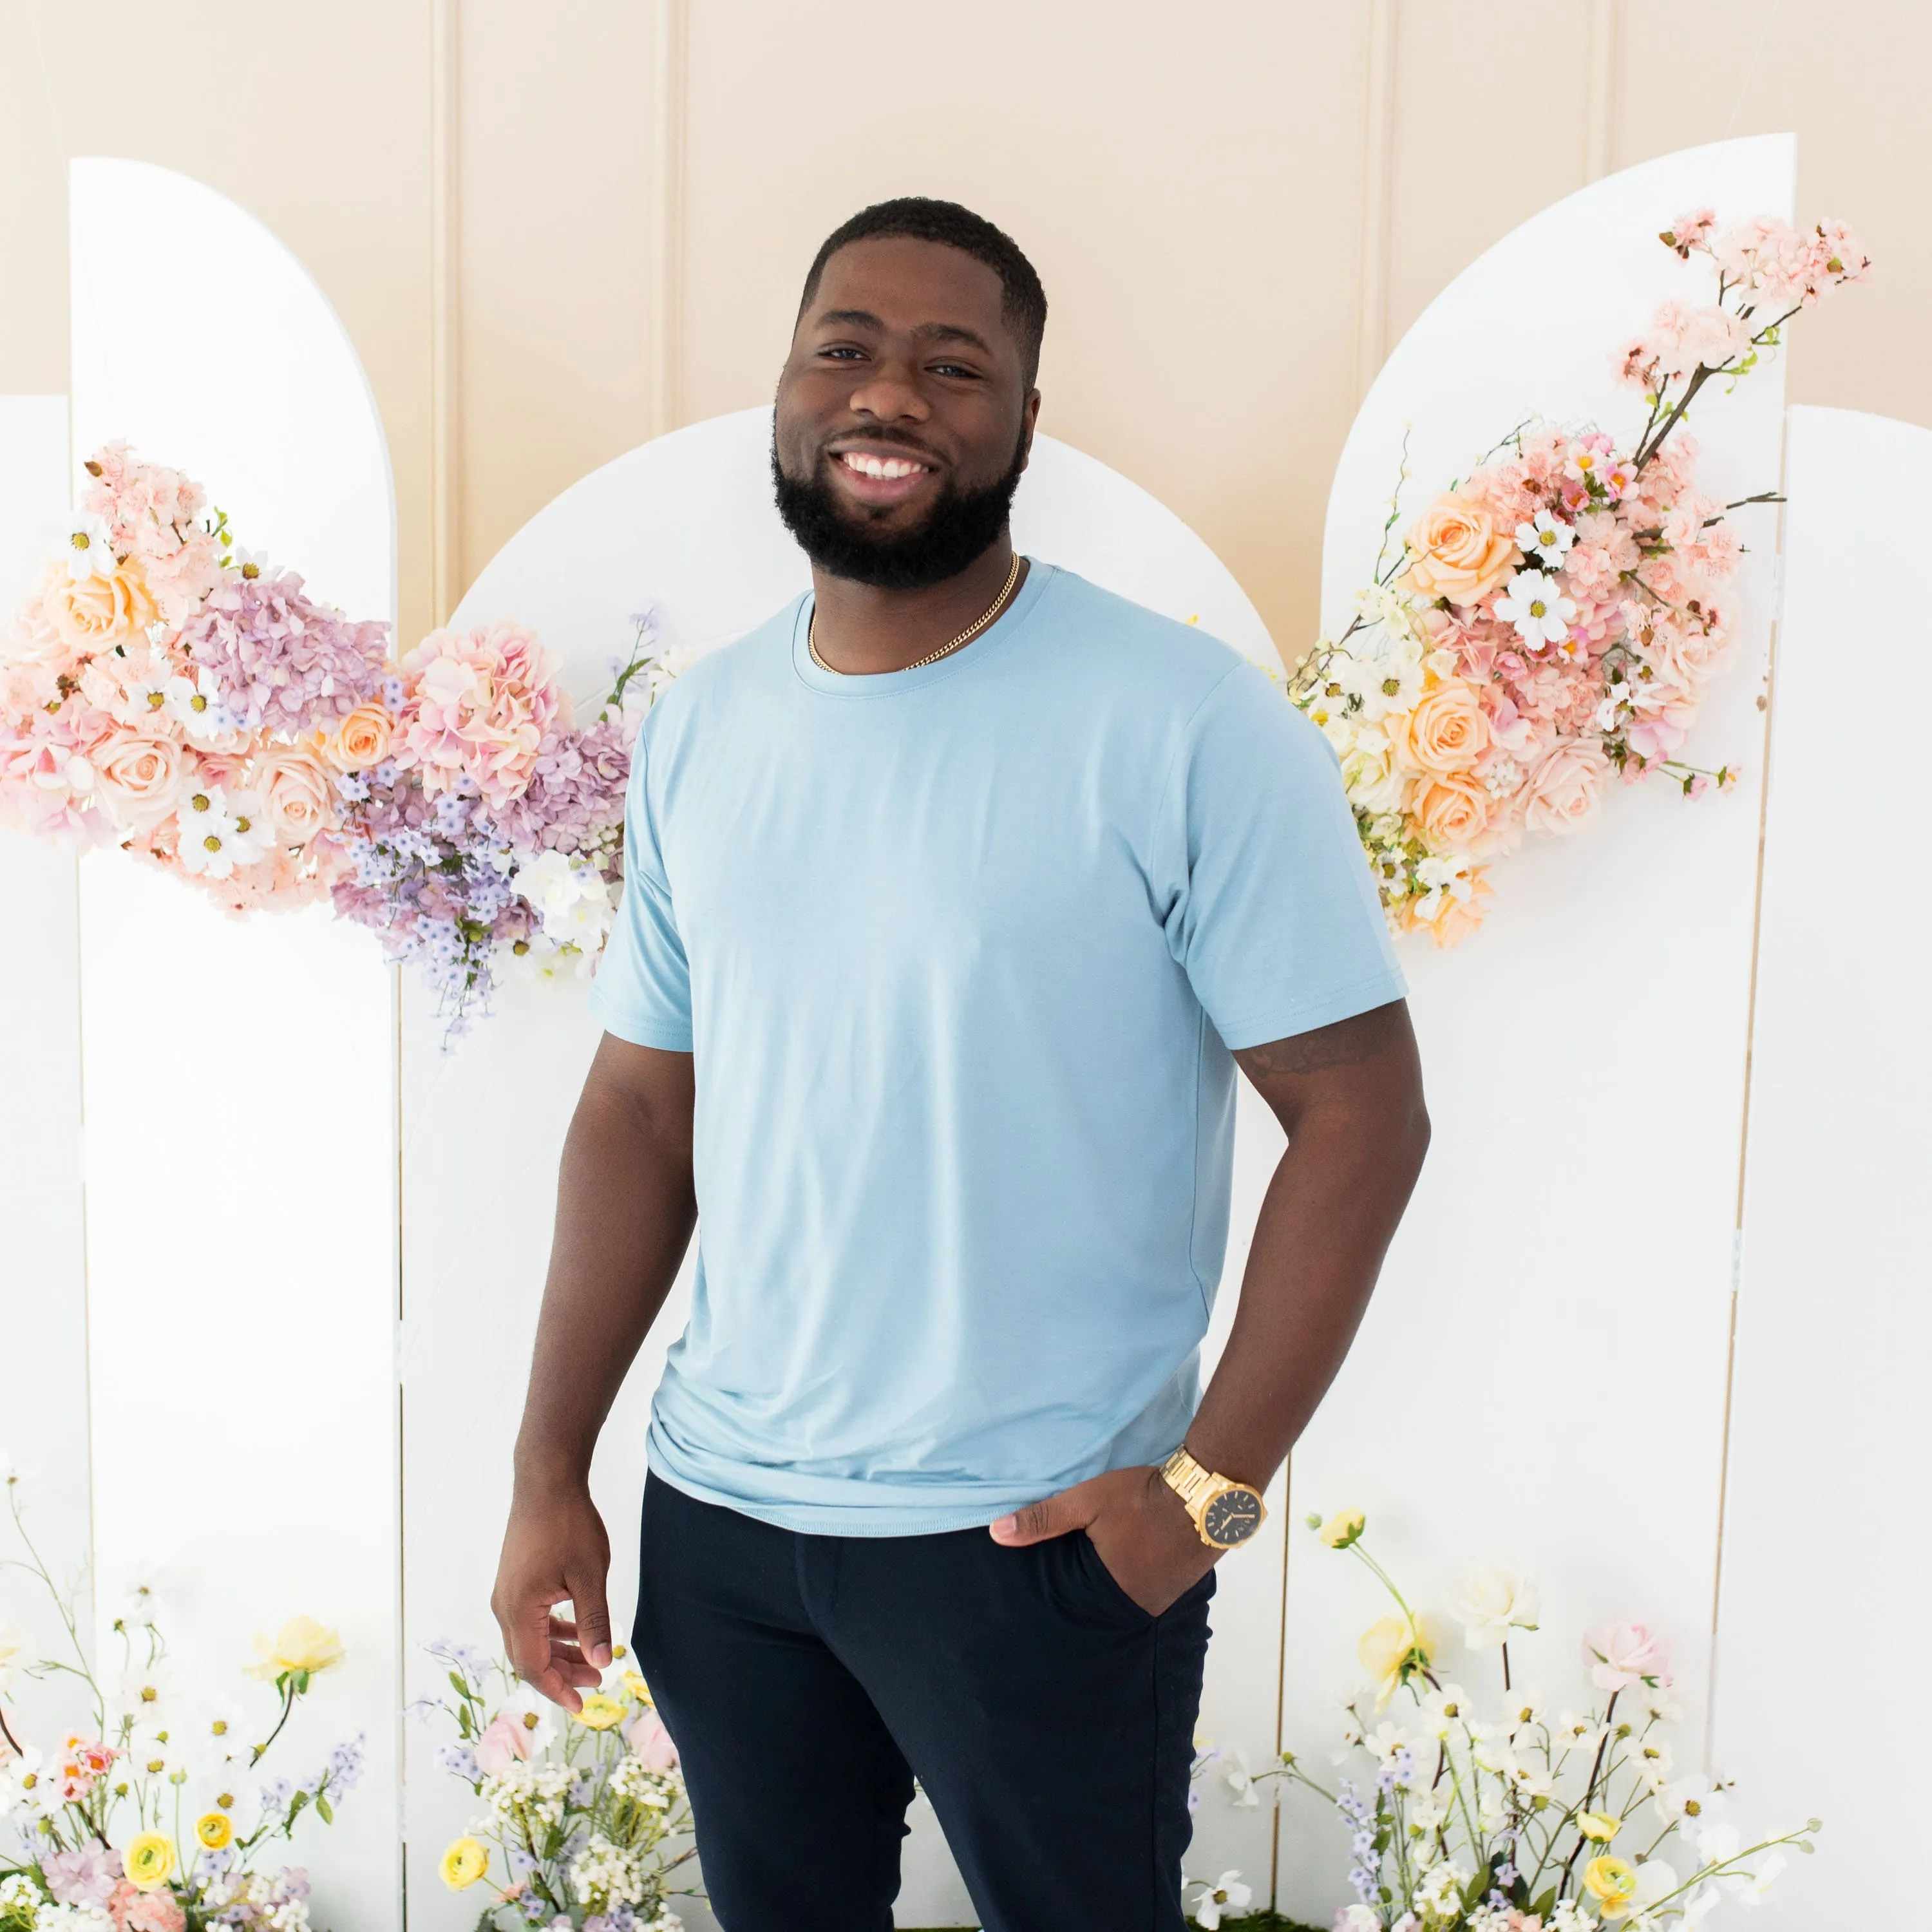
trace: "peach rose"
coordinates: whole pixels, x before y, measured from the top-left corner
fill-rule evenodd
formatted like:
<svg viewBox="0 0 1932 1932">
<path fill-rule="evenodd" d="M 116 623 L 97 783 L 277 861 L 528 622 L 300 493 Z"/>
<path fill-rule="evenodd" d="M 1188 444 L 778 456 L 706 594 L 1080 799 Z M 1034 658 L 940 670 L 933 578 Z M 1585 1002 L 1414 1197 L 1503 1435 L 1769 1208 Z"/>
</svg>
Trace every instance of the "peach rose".
<svg viewBox="0 0 1932 1932">
<path fill-rule="evenodd" d="M 1498 528 L 1490 509 L 1450 491 L 1438 496 L 1426 509 L 1405 541 L 1410 560 L 1406 574 L 1416 594 L 1426 599 L 1443 598 L 1455 605 L 1472 606 L 1501 586 L 1522 559 L 1514 539 Z"/>
<path fill-rule="evenodd" d="M 1486 830 L 1490 810 L 1489 796 L 1480 782 L 1468 772 L 1455 772 L 1430 778 L 1418 784 L 1408 806 L 1430 844 L 1440 849 L 1468 850 Z"/>
<path fill-rule="evenodd" d="M 306 746 L 273 746 L 261 754 L 252 770 L 250 788 L 262 794 L 280 843 L 300 846 L 338 821 L 333 776 L 315 752 Z"/>
<path fill-rule="evenodd" d="M 393 728 L 388 711 L 381 704 L 368 704 L 358 706 L 342 718 L 333 733 L 322 740 L 320 747 L 322 758 L 338 771 L 349 772 L 366 770 L 381 764 L 389 754 Z"/>
<path fill-rule="evenodd" d="M 63 641 L 76 651 L 92 652 L 140 634 L 160 614 L 136 564 L 130 560 L 107 575 L 71 578 L 64 569 L 51 576 L 43 592 L 42 610 Z"/>
<path fill-rule="evenodd" d="M 1528 778 L 1525 818 L 1529 829 L 1542 833 L 1562 833 L 1574 830 L 1594 812 L 1610 760 L 1594 739 L 1574 738 L 1562 740 L 1532 766 Z"/>
<path fill-rule="evenodd" d="M 1396 748 L 1403 762 L 1423 772 L 1438 776 L 1468 770 L 1481 757 L 1490 743 L 1490 728 L 1473 687 L 1459 680 L 1450 679 L 1437 684 L 1401 722 Z"/>
<path fill-rule="evenodd" d="M 96 794 L 118 824 L 125 830 L 152 831 L 165 820 L 174 808 L 182 775 L 182 750 L 172 738 L 119 729 L 102 740 L 88 754 L 96 778 Z"/>
</svg>

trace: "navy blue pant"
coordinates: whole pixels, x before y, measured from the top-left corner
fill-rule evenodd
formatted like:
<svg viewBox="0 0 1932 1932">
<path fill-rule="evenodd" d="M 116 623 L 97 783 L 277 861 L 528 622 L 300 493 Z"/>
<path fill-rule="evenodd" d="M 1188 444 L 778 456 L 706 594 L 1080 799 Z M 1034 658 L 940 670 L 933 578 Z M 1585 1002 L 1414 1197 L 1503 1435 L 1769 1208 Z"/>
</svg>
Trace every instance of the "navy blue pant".
<svg viewBox="0 0 1932 1932">
<path fill-rule="evenodd" d="M 786 1531 L 692 1498 L 652 1475 L 644 1493 L 635 1653 L 681 1756 L 694 1811 L 704 1886 L 725 1932 L 890 1932 L 914 1775 L 928 1796 L 987 1932 L 1182 1932 L 1180 1860 L 1190 1835 L 1189 1784 L 1214 1578 L 1212 1570 L 1158 1618 L 1146 1613 L 1115 1583 L 1084 1532 L 1018 1550 L 996 1544 L 983 1528 L 897 1538 L 812 1535 Z"/>
</svg>

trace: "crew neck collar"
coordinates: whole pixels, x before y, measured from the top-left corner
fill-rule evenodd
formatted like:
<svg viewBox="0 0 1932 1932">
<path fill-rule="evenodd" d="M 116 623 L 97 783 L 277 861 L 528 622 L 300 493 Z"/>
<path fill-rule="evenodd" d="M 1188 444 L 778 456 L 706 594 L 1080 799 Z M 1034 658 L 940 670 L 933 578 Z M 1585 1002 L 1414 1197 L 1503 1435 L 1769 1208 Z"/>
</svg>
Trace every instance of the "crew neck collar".
<svg viewBox="0 0 1932 1932">
<path fill-rule="evenodd" d="M 815 602 L 814 594 L 808 591 L 795 610 L 792 646 L 793 665 L 800 680 L 814 691 L 838 698 L 869 698 L 906 694 L 955 674 L 997 653 L 1022 627 L 1056 570 L 1028 554 L 1025 580 L 995 621 L 968 644 L 928 664 L 891 672 L 850 674 L 825 669 L 812 657 L 808 644 L 809 628 Z"/>
</svg>

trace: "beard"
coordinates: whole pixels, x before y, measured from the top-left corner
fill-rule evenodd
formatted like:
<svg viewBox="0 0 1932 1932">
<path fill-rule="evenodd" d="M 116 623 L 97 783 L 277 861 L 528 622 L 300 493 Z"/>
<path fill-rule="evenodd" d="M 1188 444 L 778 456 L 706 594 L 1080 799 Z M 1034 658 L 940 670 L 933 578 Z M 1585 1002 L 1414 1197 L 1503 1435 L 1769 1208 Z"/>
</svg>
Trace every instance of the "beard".
<svg viewBox="0 0 1932 1932">
<path fill-rule="evenodd" d="M 958 574 L 985 553 L 1007 526 L 1012 501 L 1024 466 L 1024 436 L 1006 472 L 989 484 L 962 489 L 949 476 L 926 517 L 911 530 L 879 530 L 842 506 L 825 472 L 826 458 L 821 457 L 807 478 L 790 478 L 780 465 L 775 437 L 771 459 L 776 502 L 782 519 L 814 566 L 830 575 L 884 590 L 908 590 L 927 588 Z"/>
</svg>

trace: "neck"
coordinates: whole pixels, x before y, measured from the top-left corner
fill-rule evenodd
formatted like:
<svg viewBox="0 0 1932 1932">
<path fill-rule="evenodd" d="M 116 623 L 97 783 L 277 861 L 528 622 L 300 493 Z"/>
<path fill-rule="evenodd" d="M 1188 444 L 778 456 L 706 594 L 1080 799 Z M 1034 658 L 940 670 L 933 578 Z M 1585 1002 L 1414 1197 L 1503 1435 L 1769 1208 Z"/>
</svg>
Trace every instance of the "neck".
<svg viewBox="0 0 1932 1932">
<path fill-rule="evenodd" d="M 999 596 L 1012 568 L 1013 551 L 1010 533 L 1005 532 L 964 571 L 940 583 L 916 590 L 881 589 L 813 569 L 816 650 L 835 670 L 854 675 L 886 674 L 903 669 L 941 648 L 984 615 Z"/>
</svg>

